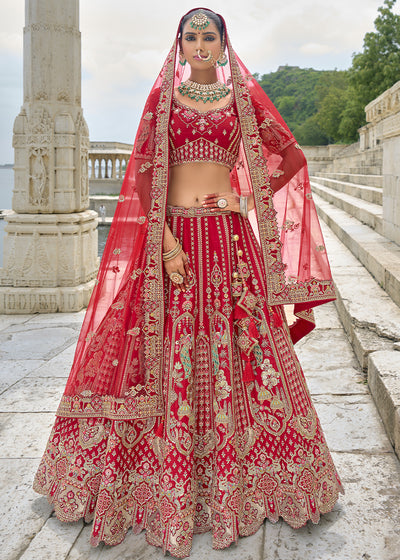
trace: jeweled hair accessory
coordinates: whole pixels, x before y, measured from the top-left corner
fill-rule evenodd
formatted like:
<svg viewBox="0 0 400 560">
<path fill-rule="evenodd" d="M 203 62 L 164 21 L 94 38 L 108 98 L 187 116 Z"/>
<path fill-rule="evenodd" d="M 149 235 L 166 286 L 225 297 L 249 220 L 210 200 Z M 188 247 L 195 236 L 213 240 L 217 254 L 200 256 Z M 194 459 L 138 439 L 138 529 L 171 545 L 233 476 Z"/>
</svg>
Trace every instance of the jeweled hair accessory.
<svg viewBox="0 0 400 560">
<path fill-rule="evenodd" d="M 190 25 L 193 29 L 199 30 L 203 30 L 204 29 L 208 26 L 210 22 L 206 15 L 202 12 L 198 13 L 197 13 L 191 18 Z"/>
</svg>

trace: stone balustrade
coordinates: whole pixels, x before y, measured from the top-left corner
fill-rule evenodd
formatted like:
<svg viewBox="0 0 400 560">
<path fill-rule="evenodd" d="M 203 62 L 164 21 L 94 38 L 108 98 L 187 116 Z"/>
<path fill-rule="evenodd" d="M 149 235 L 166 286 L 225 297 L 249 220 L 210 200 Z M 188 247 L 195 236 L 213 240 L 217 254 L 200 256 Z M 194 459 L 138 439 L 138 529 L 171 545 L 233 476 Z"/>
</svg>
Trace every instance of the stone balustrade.
<svg viewBox="0 0 400 560">
<path fill-rule="evenodd" d="M 134 145 L 118 142 L 90 142 L 89 158 L 88 171 L 90 180 L 105 180 L 109 179 L 122 180 L 124 175 L 127 164 Z"/>
</svg>

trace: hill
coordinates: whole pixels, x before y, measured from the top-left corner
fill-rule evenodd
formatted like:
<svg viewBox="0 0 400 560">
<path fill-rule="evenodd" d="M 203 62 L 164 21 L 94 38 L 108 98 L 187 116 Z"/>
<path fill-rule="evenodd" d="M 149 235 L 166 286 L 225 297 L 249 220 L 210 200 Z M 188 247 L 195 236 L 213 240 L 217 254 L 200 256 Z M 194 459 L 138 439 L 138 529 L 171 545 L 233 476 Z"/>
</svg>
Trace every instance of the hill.
<svg viewBox="0 0 400 560">
<path fill-rule="evenodd" d="M 334 141 L 321 125 L 318 112 L 327 93 L 327 84 L 335 89 L 339 83 L 347 80 L 343 71 L 319 70 L 286 65 L 280 66 L 276 72 L 256 76 L 260 84 L 277 108 L 300 143 L 304 145 L 323 145 Z"/>
</svg>

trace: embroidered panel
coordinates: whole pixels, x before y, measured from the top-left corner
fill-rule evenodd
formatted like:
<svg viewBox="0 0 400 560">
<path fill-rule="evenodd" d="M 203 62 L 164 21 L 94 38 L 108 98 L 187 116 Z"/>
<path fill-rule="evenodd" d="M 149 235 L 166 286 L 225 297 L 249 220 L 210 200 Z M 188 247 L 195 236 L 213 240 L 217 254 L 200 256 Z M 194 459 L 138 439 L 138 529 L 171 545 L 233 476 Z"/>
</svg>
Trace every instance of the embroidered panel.
<svg viewBox="0 0 400 560">
<path fill-rule="evenodd" d="M 262 257 L 249 223 L 238 215 L 193 216 L 173 212 L 168 218 L 173 233 L 181 239 L 194 274 L 194 284 L 184 294 L 166 282 L 163 287 L 168 302 L 163 343 L 165 357 L 163 375 L 164 418 L 123 419 L 87 417 L 81 418 L 58 417 L 35 479 L 35 490 L 48 495 L 58 517 L 63 520 L 92 519 L 92 543 L 119 544 L 131 525 L 136 532 L 146 528 L 146 540 L 181 558 L 189 554 L 193 533 L 212 530 L 214 547 L 222 549 L 240 536 L 254 533 L 266 517 L 275 522 L 281 515 L 293 528 L 301 527 L 309 518 L 316 524 L 321 513 L 330 511 L 343 490 L 330 455 L 297 358 L 281 308 L 272 309 L 266 300 L 266 286 L 262 268 Z M 229 283 L 234 274 L 242 281 L 241 293 L 232 298 Z M 237 343 L 240 336 L 252 342 L 241 347 Z M 252 374 L 246 377 L 245 366 L 249 360 Z"/>
</svg>

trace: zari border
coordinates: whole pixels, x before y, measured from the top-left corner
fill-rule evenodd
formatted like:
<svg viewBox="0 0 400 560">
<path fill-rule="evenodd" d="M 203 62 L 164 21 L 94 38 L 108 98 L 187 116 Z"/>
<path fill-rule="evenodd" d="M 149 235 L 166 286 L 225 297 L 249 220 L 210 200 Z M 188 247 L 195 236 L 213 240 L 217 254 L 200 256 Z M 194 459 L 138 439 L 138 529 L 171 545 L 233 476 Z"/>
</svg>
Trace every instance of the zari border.
<svg viewBox="0 0 400 560">
<path fill-rule="evenodd" d="M 158 403 L 150 402 L 140 403 L 137 398 L 132 397 L 118 398 L 109 395 L 101 396 L 96 394 L 85 397 L 78 395 L 68 396 L 64 395 L 61 400 L 57 410 L 56 415 L 60 417 L 89 418 L 95 417 L 116 420 L 130 420 L 162 415 L 162 412 L 155 412 Z"/>
<path fill-rule="evenodd" d="M 262 148 L 262 141 L 260 137 L 254 109 L 252 105 L 250 92 L 243 79 L 230 42 L 228 37 L 227 44 L 231 68 L 232 84 L 241 128 L 243 144 L 248 164 L 253 190 L 260 240 L 264 263 L 269 305 L 276 305 L 311 302 L 335 299 L 336 295 L 333 280 L 321 280 L 314 278 L 304 282 L 288 283 L 285 277 L 285 265 L 282 260 L 280 237 L 276 211 L 273 204 L 273 192 L 271 188 L 267 165 Z"/>
<path fill-rule="evenodd" d="M 164 230 L 164 219 L 166 208 L 169 169 L 168 164 L 168 127 L 174 80 L 174 67 L 176 56 L 176 41 L 169 52 L 160 88 L 160 96 L 157 108 L 157 120 L 155 134 L 155 142 L 156 148 L 154 160 L 151 193 L 151 206 L 148 216 L 148 236 L 146 244 L 146 260 L 144 288 L 144 298 L 145 322 L 143 335 L 144 339 L 143 343 L 147 378 L 146 384 L 151 385 L 157 397 L 153 414 L 162 413 L 163 408 L 162 389 L 163 361 L 164 313 L 164 288 L 162 250 L 162 241 Z"/>
</svg>

